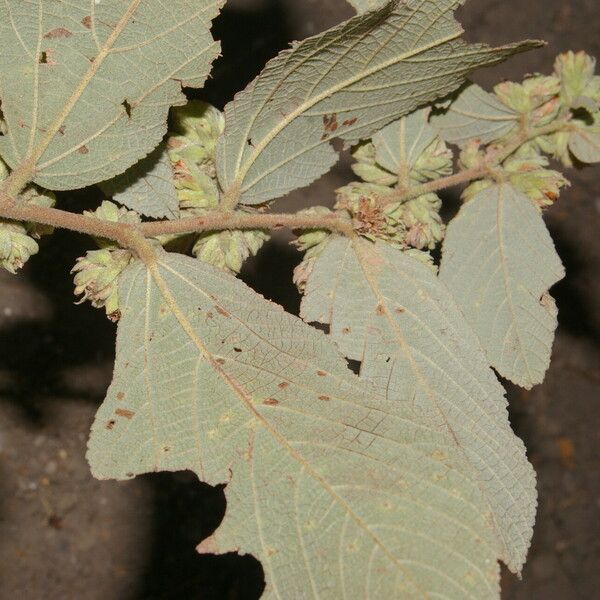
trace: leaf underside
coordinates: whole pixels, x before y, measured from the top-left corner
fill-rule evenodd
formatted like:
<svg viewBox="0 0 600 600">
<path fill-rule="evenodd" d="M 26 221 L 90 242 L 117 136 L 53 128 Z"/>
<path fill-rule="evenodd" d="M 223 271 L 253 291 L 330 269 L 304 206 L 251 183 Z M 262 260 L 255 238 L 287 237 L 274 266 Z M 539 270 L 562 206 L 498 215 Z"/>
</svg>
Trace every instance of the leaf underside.
<svg viewBox="0 0 600 600">
<path fill-rule="evenodd" d="M 35 182 L 49 189 L 76 189 L 105 180 L 120 173 L 145 156 L 159 143 L 166 131 L 166 119 L 170 106 L 185 103 L 182 86 L 201 87 L 220 48 L 210 34 L 211 21 L 217 14 L 222 0 L 117 0 L 56 2 L 7 0 L 0 4 L 0 36 L 3 41 L 3 52 L 0 56 L 0 98 L 8 132 L 0 140 L 0 155 L 14 168 L 27 161 L 35 167 Z"/>
<path fill-rule="evenodd" d="M 300 313 L 306 321 L 330 324 L 331 336 L 345 356 L 362 362 L 361 377 L 375 383 L 387 398 L 405 406 L 410 406 L 428 422 L 433 422 L 443 431 L 446 439 L 444 454 L 454 457 L 464 471 L 477 481 L 486 505 L 486 512 L 498 541 L 499 555 L 513 571 L 518 571 L 524 562 L 531 537 L 536 505 L 535 478 L 533 470 L 526 458 L 524 446 L 510 429 L 503 390 L 491 371 L 475 337 L 448 291 L 428 266 L 381 242 L 374 244 L 363 239 L 349 240 L 334 237 L 318 259 L 307 285 Z"/>
<path fill-rule="evenodd" d="M 495 97 L 475 84 L 470 83 L 461 90 L 452 101 L 446 112 L 431 117 L 431 125 L 439 131 L 439 135 L 447 142 L 463 147 L 471 140 L 478 139 L 482 145 L 499 139 L 511 132 L 518 124 L 519 115 L 503 104 Z"/>
<path fill-rule="evenodd" d="M 526 42 L 494 49 L 481 44 L 468 44 L 460 39 L 462 29 L 452 15 L 461 0 L 410 0 L 401 3 L 387 2 L 378 9 L 358 16 L 320 35 L 304 40 L 269 62 L 261 74 L 225 108 L 226 127 L 217 149 L 218 177 L 226 193 L 245 204 L 259 204 L 308 184 L 328 171 L 337 161 L 338 156 L 329 141 L 336 137 L 350 143 L 367 138 L 392 121 L 422 105 L 456 89 L 472 69 L 497 63 L 518 52 L 537 46 L 538 42 Z"/>
<path fill-rule="evenodd" d="M 122 281 L 123 316 L 119 324 L 114 379 L 93 426 L 87 457 L 96 477 L 122 479 L 150 471 L 191 469 L 209 484 L 227 482 L 227 516 L 208 547 L 215 551 L 251 553 L 262 561 L 267 581 L 265 598 L 442 598 L 461 599 L 498 598 L 498 543 L 490 526 L 488 510 L 479 485 L 448 435 L 447 426 L 436 410 L 416 397 L 408 401 L 396 387 L 388 389 L 388 399 L 351 373 L 327 337 L 264 299 L 237 280 L 185 256 L 161 253 L 151 271 L 139 263 L 130 266 Z M 496 425 L 493 415 L 484 415 L 489 421 L 480 444 L 496 444 L 488 435 Z M 471 444 L 470 451 L 485 460 L 485 451 Z M 469 404 L 477 419 L 483 410 Z M 504 465 L 498 462 L 497 469 L 504 478 Z M 501 402 L 496 411 L 505 414 Z"/>
<path fill-rule="evenodd" d="M 564 276 L 564 270 L 542 217 L 532 201 L 507 183 L 484 189 L 462 207 L 458 215 L 449 225 L 444 243 L 440 274 L 440 278 L 454 295 L 466 318 L 477 334 L 492 366 L 503 376 L 518 384 L 528 388 L 542 381 L 549 364 L 557 317 L 556 305 L 547 290 Z"/>
<path fill-rule="evenodd" d="M 99 186 L 105 194 L 112 197 L 115 201 L 143 215 L 156 218 L 166 217 L 170 219 L 178 218 L 179 212 L 179 202 L 173 178 L 174 174 L 165 144 L 162 143 L 146 157 L 128 169 L 125 173 L 105 182 L 101 182 Z"/>
</svg>

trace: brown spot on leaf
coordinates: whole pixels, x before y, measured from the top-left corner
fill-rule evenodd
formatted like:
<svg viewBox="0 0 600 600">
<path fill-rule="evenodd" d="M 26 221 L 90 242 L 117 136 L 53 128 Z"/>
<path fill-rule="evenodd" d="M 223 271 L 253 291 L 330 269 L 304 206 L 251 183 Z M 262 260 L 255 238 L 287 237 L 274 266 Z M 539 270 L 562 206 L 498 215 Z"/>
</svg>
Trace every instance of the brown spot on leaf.
<svg viewBox="0 0 600 600">
<path fill-rule="evenodd" d="M 331 113 L 333 114 L 323 116 L 323 125 L 326 133 L 333 133 L 338 129 L 337 114 L 335 113 Z"/>
<path fill-rule="evenodd" d="M 48 525 L 54 529 L 58 530 L 62 529 L 63 525 L 63 519 L 59 516 L 55 514 L 51 514 L 48 519 Z"/>
<path fill-rule="evenodd" d="M 77 151 L 81 154 L 87 154 L 89 153 L 89 149 L 84 145 L 83 145 L 79 147 Z"/>
<path fill-rule="evenodd" d="M 133 418 L 135 414 L 135 412 L 130 410 L 121 408 L 118 408 L 115 410 L 115 414 L 122 417 L 129 419 Z"/>
<path fill-rule="evenodd" d="M 119 400 L 123 400 L 125 396 L 125 393 L 123 392 L 118 392 L 116 396 L 117 399 Z"/>
<path fill-rule="evenodd" d="M 64 125 L 62 126 L 58 129 L 58 133 L 61 135 L 64 135 L 65 133 L 65 127 Z"/>
<path fill-rule="evenodd" d="M 358 118 L 356 117 L 354 118 L 345 120 L 343 123 L 344 126 L 351 126 L 357 122 Z"/>
<path fill-rule="evenodd" d="M 376 313 L 378 316 L 382 316 L 385 315 L 385 311 L 386 313 L 384 306 L 380 304 L 378 304 L 376 308 Z"/>
<path fill-rule="evenodd" d="M 329 401 L 332 399 L 329 396 L 325 395 L 322 395 L 318 396 L 319 400 L 325 401 Z"/>
<path fill-rule="evenodd" d="M 342 334 L 345 335 L 349 334 L 351 331 L 352 330 L 348 327 L 343 327 L 341 331 Z"/>
<path fill-rule="evenodd" d="M 405 312 L 405 309 L 402 307 L 398 307 L 394 309 L 397 314 L 401 314 Z"/>
<path fill-rule="evenodd" d="M 242 351 L 242 349 L 237 347 L 234 347 L 233 350 L 237 353 L 241 353 Z"/>
<path fill-rule="evenodd" d="M 81 22 L 84 27 L 88 29 L 91 29 L 92 21 L 92 19 L 90 15 L 88 15 L 84 17 Z"/>
<path fill-rule="evenodd" d="M 226 360 L 222 358 L 218 358 L 214 360 L 216 361 L 215 362 L 221 365 L 225 364 Z"/>
<path fill-rule="evenodd" d="M 58 27 L 46 33 L 43 37 L 47 39 L 67 38 L 73 35 L 71 31 L 63 27 Z"/>
<path fill-rule="evenodd" d="M 112 430 L 116 422 L 113 418 L 106 423 L 106 424 L 105 428 L 108 430 Z"/>
<path fill-rule="evenodd" d="M 226 317 L 230 317 L 230 313 L 229 313 L 221 307 L 217 305 L 216 304 L 215 309 L 221 316 Z"/>
<path fill-rule="evenodd" d="M 278 384 L 278 386 L 280 389 L 284 389 L 288 387 L 289 387 L 290 384 L 288 382 L 284 381 Z"/>
<path fill-rule="evenodd" d="M 125 100 L 121 103 L 125 110 L 126 114 L 128 118 L 131 118 L 132 111 L 132 107 L 130 103 L 129 103 L 127 99 L 123 99 Z"/>
<path fill-rule="evenodd" d="M 327 375 L 327 373 L 326 372 L 321 370 L 317 370 L 317 375 L 321 377 L 323 377 Z"/>
<path fill-rule="evenodd" d="M 264 399 L 263 404 L 270 406 L 275 406 L 279 404 L 279 402 L 277 399 L 273 398 L 269 398 L 265 400 Z"/>
</svg>

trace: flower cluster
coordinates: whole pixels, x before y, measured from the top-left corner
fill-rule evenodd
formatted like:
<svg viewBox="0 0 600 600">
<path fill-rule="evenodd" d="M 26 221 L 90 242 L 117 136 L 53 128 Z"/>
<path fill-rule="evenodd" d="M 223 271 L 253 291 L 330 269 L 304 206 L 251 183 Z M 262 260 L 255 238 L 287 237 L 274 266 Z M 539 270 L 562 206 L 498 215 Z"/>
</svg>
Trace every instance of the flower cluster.
<svg viewBox="0 0 600 600">
<path fill-rule="evenodd" d="M 78 258 L 76 263 L 71 272 L 74 276 L 75 295 L 81 295 L 80 303 L 89 300 L 94 307 L 99 308 L 104 307 L 109 320 L 117 321 L 120 317 L 120 313 L 118 289 L 118 278 L 127 266 L 132 262 L 133 258 L 131 251 L 119 248 L 117 244 L 109 240 L 103 239 L 95 239 L 100 249 L 89 251 L 82 257 Z M 122 223 L 137 224 L 141 222 L 140 216 L 135 212 L 119 206 L 109 201 L 103 201 L 96 211 L 83 211 L 86 216 L 103 220 Z"/>
<path fill-rule="evenodd" d="M 215 157 L 217 141 L 224 129 L 224 118 L 220 111 L 206 103 L 198 101 L 192 101 L 183 107 L 174 109 L 171 134 L 168 140 L 169 155 L 174 169 L 174 179 L 177 190 L 182 216 L 198 216 L 219 208 L 220 198 L 216 175 Z M 197 258 L 218 267 L 238 273 L 247 258 L 256 254 L 268 238 L 267 233 L 261 230 L 249 230 L 247 231 L 227 231 L 202 233 L 197 239 L 191 251 Z"/>
<path fill-rule="evenodd" d="M 37 241 L 41 236 L 52 232 L 52 228 L 44 225 L 18 222 L 0 218 L 0 266 L 14 274 L 24 265 L 31 256 L 37 254 L 39 250 Z M 54 194 L 44 191 L 32 184 L 26 187 L 20 196 L 20 202 L 32 204 L 44 207 L 53 207 L 56 201 Z M 9 170 L 5 163 L 0 158 L 0 181 L 5 180 L 9 174 Z"/>
</svg>

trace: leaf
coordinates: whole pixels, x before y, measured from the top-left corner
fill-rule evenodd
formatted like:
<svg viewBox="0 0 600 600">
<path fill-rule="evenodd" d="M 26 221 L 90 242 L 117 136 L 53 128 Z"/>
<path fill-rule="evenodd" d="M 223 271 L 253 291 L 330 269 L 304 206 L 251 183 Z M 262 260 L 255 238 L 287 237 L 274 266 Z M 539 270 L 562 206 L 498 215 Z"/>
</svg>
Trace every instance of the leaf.
<svg viewBox="0 0 600 600">
<path fill-rule="evenodd" d="M 499 139 L 511 132 L 518 124 L 519 115 L 503 104 L 492 94 L 488 93 L 476 84 L 468 83 L 454 98 L 446 111 L 442 114 L 432 116 L 430 120 L 432 126 L 438 130 L 441 137 L 447 142 L 463 147 L 472 139 L 478 139 L 483 145 Z"/>
<path fill-rule="evenodd" d="M 595 115 L 593 124 L 586 126 L 574 126 L 569 138 L 569 149 L 578 160 L 584 163 L 589 164 L 600 162 L 600 117 Z"/>
<path fill-rule="evenodd" d="M 156 218 L 166 217 L 172 219 L 177 218 L 179 214 L 179 201 L 173 179 L 173 171 L 165 144 L 161 143 L 157 148 L 146 157 L 131 167 L 124 173 L 110 180 L 100 183 L 100 187 L 105 194 L 112 197 L 115 201 L 143 215 Z"/>
<path fill-rule="evenodd" d="M 377 10 L 358 16 L 320 35 L 306 39 L 269 62 L 261 74 L 225 108 L 226 128 L 217 148 L 217 164 L 219 179 L 228 203 L 258 204 L 310 183 L 328 171 L 337 161 L 338 155 L 328 142 L 336 136 L 350 143 L 367 138 L 392 121 L 422 105 L 455 89 L 469 72 L 475 68 L 500 62 L 515 53 L 537 46 L 538 42 L 526 42 L 494 49 L 484 45 L 468 44 L 460 39 L 462 30 L 451 14 L 461 0 L 409 0 L 400 4 L 395 1 L 389 2 Z"/>
<path fill-rule="evenodd" d="M 350 5 L 358 12 L 356 13 L 362 13 L 375 8 L 382 5 L 386 0 L 347 0 Z"/>
<path fill-rule="evenodd" d="M 372 141 L 376 150 L 376 161 L 389 171 L 396 174 L 403 173 L 407 174 L 415 164 L 417 160 L 434 140 L 438 137 L 436 132 L 428 123 L 429 109 L 423 109 L 414 112 L 389 125 L 374 135 Z"/>
<path fill-rule="evenodd" d="M 477 334 L 492 366 L 503 376 L 520 385 L 529 388 L 542 381 L 549 364 L 557 317 L 556 305 L 547 290 L 564 276 L 564 270 L 539 211 L 529 199 L 509 184 L 489 187 L 475 195 L 472 200 L 463 205 L 457 217 L 449 224 L 443 248 L 440 278 L 454 295 L 466 318 Z"/>
<path fill-rule="evenodd" d="M 114 379 L 92 429 L 88 457 L 95 476 L 125 479 L 144 472 L 190 469 L 209 484 L 227 482 L 227 513 L 214 537 L 201 544 L 200 551 L 253 553 L 262 562 L 267 580 L 266 598 L 399 598 L 406 599 L 442 597 L 454 600 L 498 598 L 497 543 L 490 530 L 480 489 L 451 446 L 442 420 L 413 403 L 384 399 L 372 386 L 353 375 L 326 336 L 268 302 L 233 277 L 185 256 L 159 253 L 157 264 L 148 268 L 136 262 L 124 274 L 119 289 L 123 313 L 118 329 Z"/>
<path fill-rule="evenodd" d="M 319 257 L 307 285 L 300 312 L 306 321 L 330 324 L 330 334 L 344 355 L 351 359 L 362 361 L 361 377 L 376 383 L 378 388 L 384 390 L 387 398 L 403 406 L 409 406 L 426 421 L 435 423 L 446 439 L 445 453 L 462 465 L 463 470 L 477 481 L 485 501 L 491 527 L 498 540 L 500 556 L 513 571 L 518 571 L 524 562 L 531 538 L 536 506 L 535 477 L 522 443 L 510 429 L 503 389 L 490 370 L 477 340 L 448 291 L 428 266 L 381 242 L 374 244 L 360 238 L 351 241 L 335 237 Z"/>
<path fill-rule="evenodd" d="M 8 133 L 0 139 L 0 154 L 14 168 L 24 164 L 35 172 L 34 181 L 49 189 L 75 189 L 99 182 L 118 174 L 148 154 L 165 135 L 168 107 L 185 103 L 182 86 L 201 87 L 220 48 L 210 34 L 211 21 L 217 14 L 223 0 L 174 0 L 166 3 L 161 0 L 117 0 L 56 2 L 8 0 L 0 4 L 0 36 L 3 41 L 3 52 L 0 58 L 0 96 Z"/>
</svg>

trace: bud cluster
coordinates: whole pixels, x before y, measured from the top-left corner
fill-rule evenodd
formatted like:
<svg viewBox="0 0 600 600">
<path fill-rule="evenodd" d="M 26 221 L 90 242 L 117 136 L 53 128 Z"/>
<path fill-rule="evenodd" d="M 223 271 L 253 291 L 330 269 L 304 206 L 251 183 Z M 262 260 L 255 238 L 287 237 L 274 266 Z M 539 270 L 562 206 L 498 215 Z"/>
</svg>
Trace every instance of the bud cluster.
<svg viewBox="0 0 600 600">
<path fill-rule="evenodd" d="M 216 176 L 215 158 L 217 141 L 224 128 L 224 117 L 219 110 L 202 101 L 191 101 L 186 106 L 174 108 L 171 134 L 168 140 L 169 155 L 174 169 L 174 179 L 178 194 L 179 203 L 182 216 L 198 216 L 219 208 L 220 196 Z M 256 254 L 268 238 L 267 232 L 260 230 L 210 232 L 201 234 L 195 242 L 192 251 L 197 258 L 212 265 L 238 273 L 247 258 Z M 170 241 L 170 237 L 160 241 Z"/>
<path fill-rule="evenodd" d="M 14 274 L 24 265 L 31 256 L 37 254 L 40 249 L 36 240 L 43 235 L 52 233 L 52 227 L 39 224 L 18 222 L 0 218 L 0 266 L 10 272 Z M 30 183 L 20 195 L 19 200 L 21 202 L 43 207 L 53 207 L 56 201 L 54 194 L 43 190 Z M 0 158 L 0 181 L 5 180 L 9 174 L 9 170 L 5 163 Z"/>
<path fill-rule="evenodd" d="M 99 308 L 104 307 L 109 320 L 116 321 L 120 318 L 118 288 L 118 277 L 134 258 L 130 251 L 119 248 L 117 244 L 109 240 L 103 239 L 95 239 L 100 249 L 86 252 L 84 256 L 79 258 L 71 271 L 74 275 L 75 295 L 82 296 L 79 302 L 89 300 L 94 307 Z M 83 211 L 86 216 L 103 220 L 122 223 L 137 224 L 141 222 L 140 216 L 135 211 L 131 211 L 124 207 L 120 207 L 109 201 L 105 201 L 94 211 Z"/>
</svg>

